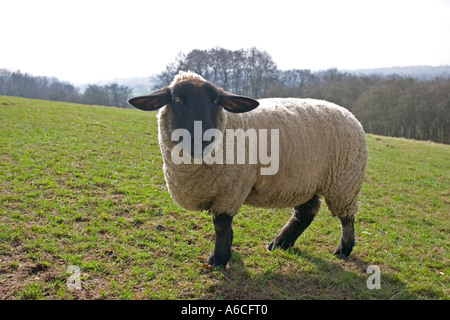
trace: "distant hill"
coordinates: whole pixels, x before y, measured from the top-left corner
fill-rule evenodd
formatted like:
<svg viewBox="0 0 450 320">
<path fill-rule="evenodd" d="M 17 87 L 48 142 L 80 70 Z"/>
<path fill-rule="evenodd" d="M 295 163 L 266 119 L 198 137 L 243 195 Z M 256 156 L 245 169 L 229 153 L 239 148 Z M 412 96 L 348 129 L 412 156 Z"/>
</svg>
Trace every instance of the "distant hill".
<svg viewBox="0 0 450 320">
<path fill-rule="evenodd" d="M 153 75 L 148 75 L 150 76 L 142 77 L 122 78 L 116 79 L 112 82 L 117 82 L 118 84 L 127 86 L 131 88 L 133 88 L 133 95 L 145 95 L 151 93 L 153 90 L 154 92 L 153 87 L 155 84 L 153 80 L 152 81 Z"/>
<path fill-rule="evenodd" d="M 133 89 L 133 96 L 141 95 L 145 95 L 151 93 L 155 84 L 152 80 L 153 76 L 149 74 L 149 76 L 143 77 L 117 78 L 109 80 L 99 81 L 94 84 L 101 85 L 106 85 L 112 83 L 116 83 L 120 85 L 126 86 Z M 88 84 L 78 86 L 82 92 L 87 88 Z"/>
<path fill-rule="evenodd" d="M 396 74 L 404 76 L 411 76 L 417 78 L 433 78 L 439 76 L 446 78 L 450 78 L 450 66 L 408 66 L 404 67 L 396 67 L 374 68 L 367 69 L 345 70 L 339 70 L 355 74 L 370 75 L 368 74 L 389 75 Z"/>
</svg>

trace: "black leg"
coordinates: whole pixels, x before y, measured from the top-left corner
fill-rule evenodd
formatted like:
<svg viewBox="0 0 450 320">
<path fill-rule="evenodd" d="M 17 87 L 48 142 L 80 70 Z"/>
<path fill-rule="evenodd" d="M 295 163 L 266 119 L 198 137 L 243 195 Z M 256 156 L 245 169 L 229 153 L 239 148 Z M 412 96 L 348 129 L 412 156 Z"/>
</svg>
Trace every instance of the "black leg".
<svg viewBox="0 0 450 320">
<path fill-rule="evenodd" d="M 231 257 L 231 247 L 233 239 L 233 231 L 231 226 L 233 217 L 227 214 L 220 214 L 216 215 L 213 215 L 213 221 L 215 232 L 215 246 L 213 254 L 209 257 L 208 264 L 213 267 L 221 267 L 225 268 L 227 264 Z"/>
<path fill-rule="evenodd" d="M 336 249 L 334 253 L 336 255 L 341 259 L 347 260 L 353 248 L 355 243 L 354 232 L 354 216 L 344 218 L 340 218 L 342 226 L 340 242 L 339 246 Z"/>
<path fill-rule="evenodd" d="M 311 223 L 318 212 L 320 208 L 320 196 L 316 195 L 314 197 L 304 204 L 301 205 L 294 208 L 294 212 L 287 224 L 283 228 L 280 233 L 268 246 L 268 250 L 272 251 L 277 248 L 286 249 L 293 246 L 296 240 Z"/>
</svg>

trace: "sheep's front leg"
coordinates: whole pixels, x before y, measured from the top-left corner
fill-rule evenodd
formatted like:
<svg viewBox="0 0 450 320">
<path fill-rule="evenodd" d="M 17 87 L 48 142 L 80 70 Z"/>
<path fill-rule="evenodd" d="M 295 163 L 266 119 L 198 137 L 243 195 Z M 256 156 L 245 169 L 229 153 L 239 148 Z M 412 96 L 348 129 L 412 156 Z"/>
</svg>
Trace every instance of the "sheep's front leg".
<svg viewBox="0 0 450 320">
<path fill-rule="evenodd" d="M 218 214 L 213 216 L 213 221 L 215 232 L 215 246 L 213 254 L 209 258 L 208 264 L 213 267 L 221 267 L 225 268 L 227 264 L 231 257 L 231 247 L 233 239 L 233 231 L 231 226 L 233 217 L 227 214 Z"/>
</svg>

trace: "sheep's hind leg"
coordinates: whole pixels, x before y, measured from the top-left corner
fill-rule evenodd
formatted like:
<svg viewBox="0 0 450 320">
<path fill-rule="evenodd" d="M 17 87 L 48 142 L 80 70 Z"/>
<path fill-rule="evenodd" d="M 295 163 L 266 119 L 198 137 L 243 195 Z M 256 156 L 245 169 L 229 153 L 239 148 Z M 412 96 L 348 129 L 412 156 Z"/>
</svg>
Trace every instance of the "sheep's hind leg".
<svg viewBox="0 0 450 320">
<path fill-rule="evenodd" d="M 208 264 L 214 268 L 219 267 L 225 268 L 227 263 L 231 258 L 231 249 L 233 238 L 233 231 L 231 226 L 233 217 L 227 214 L 218 214 L 213 216 L 213 221 L 215 232 L 215 246 L 214 251 L 210 257 L 209 256 Z"/>
<path fill-rule="evenodd" d="M 355 243 L 354 230 L 354 216 L 353 215 L 344 218 L 340 218 L 341 224 L 342 226 L 340 242 L 339 246 L 336 249 L 334 253 L 340 259 L 347 260 L 353 248 Z"/>
<path fill-rule="evenodd" d="M 299 206 L 294 207 L 294 212 L 287 224 L 283 228 L 278 236 L 274 238 L 268 246 L 268 250 L 272 251 L 277 248 L 286 249 L 293 246 L 296 240 L 311 223 L 318 212 L 320 208 L 320 195 L 314 195 L 309 201 Z"/>
</svg>

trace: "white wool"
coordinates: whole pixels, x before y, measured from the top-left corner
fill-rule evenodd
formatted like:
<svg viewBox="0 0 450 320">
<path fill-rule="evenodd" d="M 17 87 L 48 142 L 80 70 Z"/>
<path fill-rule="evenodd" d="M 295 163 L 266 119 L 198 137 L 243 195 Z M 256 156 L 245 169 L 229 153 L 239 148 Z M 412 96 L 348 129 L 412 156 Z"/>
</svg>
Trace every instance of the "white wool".
<svg viewBox="0 0 450 320">
<path fill-rule="evenodd" d="M 188 210 L 209 210 L 214 214 L 226 213 L 232 216 L 236 214 L 244 203 L 257 207 L 276 208 L 293 207 L 305 203 L 316 194 L 323 195 L 332 214 L 341 217 L 354 215 L 358 209 L 357 198 L 364 180 L 368 157 L 365 134 L 361 125 L 349 111 L 330 102 L 308 99 L 286 98 L 288 99 L 259 99 L 260 106 L 251 112 L 236 114 L 220 110 L 218 130 L 233 129 L 273 129 L 279 129 L 279 171 L 274 175 L 260 175 L 261 164 L 174 164 L 171 159 L 171 150 L 177 142 L 170 141 L 172 131 L 170 114 L 165 106 L 158 112 L 159 137 L 161 150 L 164 161 L 164 173 L 168 189 L 173 199 L 182 207 Z M 180 72 L 175 78 L 171 86 L 180 81 L 193 78 L 205 80 L 192 72 Z"/>
<path fill-rule="evenodd" d="M 170 85 L 170 87 L 172 87 L 177 83 L 185 80 L 192 79 L 197 79 L 201 80 L 206 81 L 204 78 L 197 74 L 190 71 L 187 72 L 183 71 L 179 71 L 179 72 L 174 78 L 174 79 Z"/>
</svg>

